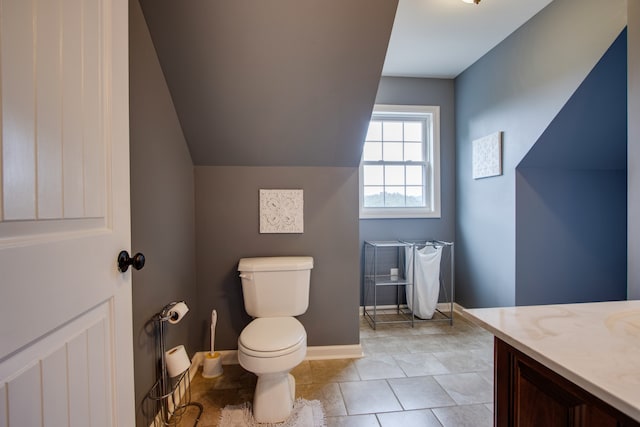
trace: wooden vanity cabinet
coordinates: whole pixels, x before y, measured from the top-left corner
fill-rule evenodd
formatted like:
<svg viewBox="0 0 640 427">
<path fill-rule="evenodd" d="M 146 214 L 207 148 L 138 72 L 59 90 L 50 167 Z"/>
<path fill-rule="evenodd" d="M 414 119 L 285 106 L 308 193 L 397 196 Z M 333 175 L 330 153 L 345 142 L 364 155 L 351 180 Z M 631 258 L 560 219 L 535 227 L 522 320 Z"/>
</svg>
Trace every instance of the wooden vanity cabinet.
<svg viewBox="0 0 640 427">
<path fill-rule="evenodd" d="M 499 339 L 495 337 L 494 356 L 495 382 L 495 396 L 494 426 L 499 427 L 613 427 L 640 427 L 639 423 L 533 359 Z"/>
</svg>

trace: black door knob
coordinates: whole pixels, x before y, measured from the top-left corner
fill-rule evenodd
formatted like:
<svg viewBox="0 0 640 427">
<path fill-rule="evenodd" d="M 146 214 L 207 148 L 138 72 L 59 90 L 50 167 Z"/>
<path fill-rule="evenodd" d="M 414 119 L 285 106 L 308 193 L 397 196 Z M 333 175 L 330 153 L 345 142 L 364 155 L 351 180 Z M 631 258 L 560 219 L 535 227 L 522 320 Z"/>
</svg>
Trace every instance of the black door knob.
<svg viewBox="0 0 640 427">
<path fill-rule="evenodd" d="M 128 270 L 129 266 L 133 266 L 137 271 L 143 268 L 145 264 L 145 256 L 141 253 L 137 253 L 131 258 L 126 250 L 122 250 L 119 254 L 117 258 L 118 266 L 119 271 L 124 272 Z"/>
</svg>

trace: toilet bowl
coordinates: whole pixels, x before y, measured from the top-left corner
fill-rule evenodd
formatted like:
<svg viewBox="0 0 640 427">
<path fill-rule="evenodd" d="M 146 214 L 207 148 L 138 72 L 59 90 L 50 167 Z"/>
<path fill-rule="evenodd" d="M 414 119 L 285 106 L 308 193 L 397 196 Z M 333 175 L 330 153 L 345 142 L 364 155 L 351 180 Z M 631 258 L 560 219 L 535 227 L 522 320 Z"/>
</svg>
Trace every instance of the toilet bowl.
<svg viewBox="0 0 640 427">
<path fill-rule="evenodd" d="M 295 399 L 295 381 L 289 372 L 296 366 L 303 361 L 306 355 L 306 333 L 301 323 L 292 317 L 276 317 L 272 318 L 259 318 L 254 320 L 243 330 L 238 341 L 238 357 L 240 365 L 245 369 L 256 374 L 258 378 L 254 394 L 253 409 L 254 420 L 261 423 L 276 423 L 285 420 L 289 415 Z"/>
<path fill-rule="evenodd" d="M 285 421 L 291 413 L 295 397 L 295 379 L 289 372 L 305 359 L 307 346 L 307 335 L 303 325 L 294 317 L 305 312 L 309 302 L 309 285 L 310 271 L 313 267 L 313 257 L 263 257 L 263 258 L 241 258 L 238 268 L 242 281 L 243 295 L 246 312 L 254 318 L 243 330 L 238 340 L 238 359 L 241 366 L 258 376 L 253 403 L 253 416 L 257 423 L 277 423 Z"/>
</svg>

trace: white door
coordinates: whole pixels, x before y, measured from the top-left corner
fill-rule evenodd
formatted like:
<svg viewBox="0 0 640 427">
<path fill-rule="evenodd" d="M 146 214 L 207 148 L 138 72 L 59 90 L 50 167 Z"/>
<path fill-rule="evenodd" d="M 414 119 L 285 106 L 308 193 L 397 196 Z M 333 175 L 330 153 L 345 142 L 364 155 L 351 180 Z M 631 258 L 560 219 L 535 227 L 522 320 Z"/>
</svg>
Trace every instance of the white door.
<svg viewBox="0 0 640 427">
<path fill-rule="evenodd" d="M 0 415 L 0 426 L 132 426 L 134 422 L 131 291 L 130 271 L 123 274 L 116 270 L 117 252 L 130 246 L 128 117 L 128 0 L 0 0 Z"/>
</svg>

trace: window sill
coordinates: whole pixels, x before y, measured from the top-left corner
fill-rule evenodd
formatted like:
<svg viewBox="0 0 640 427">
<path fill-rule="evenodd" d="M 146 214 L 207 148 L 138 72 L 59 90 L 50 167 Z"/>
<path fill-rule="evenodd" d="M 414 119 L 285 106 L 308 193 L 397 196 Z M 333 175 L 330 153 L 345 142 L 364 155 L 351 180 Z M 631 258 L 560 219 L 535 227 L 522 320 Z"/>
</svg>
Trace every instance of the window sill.
<svg viewBox="0 0 640 427">
<path fill-rule="evenodd" d="M 441 218 L 441 214 L 439 210 L 432 211 L 423 209 L 416 209 L 404 208 L 400 209 L 388 208 L 382 208 L 380 209 L 367 209 L 364 213 L 361 209 L 359 217 L 361 219 L 411 219 L 413 218 L 418 219 L 437 218 Z"/>
</svg>

